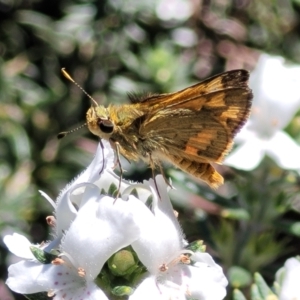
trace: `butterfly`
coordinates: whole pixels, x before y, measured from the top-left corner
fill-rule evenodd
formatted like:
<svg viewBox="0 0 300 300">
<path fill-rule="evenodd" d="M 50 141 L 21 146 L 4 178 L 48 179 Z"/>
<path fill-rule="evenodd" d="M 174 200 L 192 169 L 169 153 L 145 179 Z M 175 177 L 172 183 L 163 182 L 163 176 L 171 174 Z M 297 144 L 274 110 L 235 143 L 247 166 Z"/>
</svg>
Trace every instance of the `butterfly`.
<svg viewBox="0 0 300 300">
<path fill-rule="evenodd" d="M 151 168 L 161 167 L 161 161 L 167 161 L 184 171 L 204 181 L 212 188 L 216 188 L 223 184 L 223 178 L 213 166 L 212 163 L 221 164 L 225 157 L 232 148 L 234 137 L 246 122 L 249 116 L 253 97 L 252 90 L 248 87 L 249 71 L 240 69 L 225 72 L 214 76 L 180 91 L 172 93 L 147 95 L 141 96 L 129 95 L 132 104 L 102 106 L 93 101 L 93 105 L 86 113 L 87 125 L 91 132 L 102 139 L 108 140 L 117 151 L 128 160 L 136 161 L 141 159 L 150 164 Z"/>
</svg>

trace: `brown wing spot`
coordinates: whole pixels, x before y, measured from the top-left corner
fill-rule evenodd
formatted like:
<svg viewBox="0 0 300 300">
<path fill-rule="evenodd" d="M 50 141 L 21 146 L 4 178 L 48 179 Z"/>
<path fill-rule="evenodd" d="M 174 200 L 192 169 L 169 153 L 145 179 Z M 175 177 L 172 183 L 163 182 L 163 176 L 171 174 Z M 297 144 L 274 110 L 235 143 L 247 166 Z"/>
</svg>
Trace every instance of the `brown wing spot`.
<svg viewBox="0 0 300 300">
<path fill-rule="evenodd" d="M 212 114 L 215 118 L 217 122 L 221 123 L 227 131 L 232 139 L 244 124 L 248 118 L 250 111 L 253 94 L 249 88 L 228 88 L 223 91 L 216 93 L 215 97 L 214 97 L 203 106 L 202 111 L 208 114 Z"/>
<path fill-rule="evenodd" d="M 223 73 L 222 76 L 221 82 L 223 86 L 223 88 L 234 87 L 247 87 L 248 85 L 249 76 L 249 72 L 241 69 L 242 70 L 234 70 Z"/>
<path fill-rule="evenodd" d="M 199 150 L 198 149 L 187 144 L 184 151 L 189 154 L 192 155 L 194 154 L 195 155 L 197 154 Z"/>
<path fill-rule="evenodd" d="M 227 154 L 227 153 L 231 147 L 231 143 L 229 139 L 229 136 L 224 132 L 217 132 L 217 135 L 215 139 L 211 139 L 205 148 L 206 149 L 198 149 L 197 154 L 199 156 L 209 158 L 210 161 L 214 161 L 220 163 L 224 158 L 225 154 Z"/>
<path fill-rule="evenodd" d="M 197 151 L 197 155 L 199 156 L 206 157 L 204 156 L 209 156 L 213 153 L 217 151 L 215 149 L 216 145 L 218 148 L 217 142 L 214 140 L 210 140 L 209 143 L 210 144 L 206 146 L 205 149 L 200 149 Z M 219 152 L 218 150 L 217 152 Z"/>
<path fill-rule="evenodd" d="M 201 155 L 198 153 L 202 153 L 202 155 L 201 156 L 206 157 L 218 157 L 223 147 L 226 147 L 226 143 L 227 141 L 223 136 L 221 132 L 218 132 L 218 128 L 213 128 L 211 129 L 205 129 L 200 132 L 196 135 L 191 137 L 188 141 L 185 147 L 185 153 L 189 154 L 190 155 L 195 155 L 199 156 Z M 220 150 L 220 143 L 222 144 Z M 209 150 L 211 152 L 206 152 Z M 217 152 L 218 154 L 215 153 Z"/>
<path fill-rule="evenodd" d="M 223 92 L 213 93 L 206 95 L 205 94 L 206 101 L 204 106 L 206 109 L 215 108 L 220 108 L 220 107 L 224 109 L 225 106 L 229 106 L 228 105 L 226 102 L 226 91 Z"/>
</svg>

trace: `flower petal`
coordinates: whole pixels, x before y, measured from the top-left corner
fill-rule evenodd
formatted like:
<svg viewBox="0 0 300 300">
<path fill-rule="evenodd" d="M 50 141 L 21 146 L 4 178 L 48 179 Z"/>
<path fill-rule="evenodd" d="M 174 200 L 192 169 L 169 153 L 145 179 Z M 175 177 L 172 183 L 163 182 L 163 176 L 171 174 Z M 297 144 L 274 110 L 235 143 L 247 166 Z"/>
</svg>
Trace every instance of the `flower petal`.
<svg viewBox="0 0 300 300">
<path fill-rule="evenodd" d="M 69 299 L 76 300 L 83 300 L 81 299 L 88 300 L 109 300 L 102 290 L 95 284 L 92 282 L 88 282 L 87 284 L 81 287 L 74 287 L 66 290 L 62 290 L 57 293 L 53 300 Z"/>
<path fill-rule="evenodd" d="M 282 300 L 299 300 L 300 298 L 299 280 L 300 276 L 300 261 L 295 258 L 291 258 L 286 261 L 284 266 L 285 270 L 285 274 L 282 285 L 279 299 Z"/>
<path fill-rule="evenodd" d="M 269 141 L 266 145 L 266 149 L 267 153 L 281 168 L 287 169 L 291 169 L 300 170 L 300 146 L 288 135 L 282 131 L 278 131 Z"/>
<path fill-rule="evenodd" d="M 246 170 L 252 170 L 256 168 L 264 157 L 265 152 L 263 147 L 264 143 L 263 141 L 258 139 L 259 138 L 252 137 L 252 139 L 247 140 L 245 143 L 239 146 L 225 159 L 224 164 L 233 167 L 237 169 Z"/>
<path fill-rule="evenodd" d="M 142 300 L 140 299 L 147 300 L 170 300 L 168 299 L 177 300 L 186 300 L 185 294 L 177 290 L 171 289 L 170 288 L 158 283 L 155 277 L 151 276 L 145 279 L 144 279 L 142 283 L 138 286 L 134 292 L 129 298 L 129 300 Z"/>
<path fill-rule="evenodd" d="M 148 212 L 148 209 L 134 197 L 130 196 L 128 201 L 124 201 L 120 199 L 116 200 L 107 196 L 99 196 L 99 190 L 95 185 L 94 187 L 88 186 L 85 191 L 85 195 L 89 200 L 85 201 L 85 205 L 81 207 L 76 218 L 70 227 L 62 242 L 62 250 L 70 255 L 76 263 L 75 267 L 82 267 L 86 272 L 89 280 L 93 280 L 97 276 L 104 264 L 110 256 L 122 248 L 127 246 L 138 239 L 140 233 L 139 224 L 137 220 L 141 216 Z"/>
<path fill-rule="evenodd" d="M 223 299 L 226 295 L 226 286 L 228 285 L 228 281 L 224 275 L 221 267 L 215 263 L 211 256 L 207 253 L 197 253 L 190 258 L 197 261 L 193 266 L 186 266 L 189 270 L 190 276 L 185 278 L 189 280 L 188 281 L 187 286 L 191 296 L 191 298 L 210 300 L 219 300 Z"/>
<path fill-rule="evenodd" d="M 24 236 L 17 233 L 13 233 L 13 235 L 6 235 L 3 239 L 4 242 L 10 251 L 11 252 L 17 256 L 26 259 L 35 259 L 35 258 L 30 249 L 30 245 L 31 247 L 32 245 L 28 239 Z"/>
<path fill-rule="evenodd" d="M 58 197 L 56 201 L 57 205 L 56 212 L 56 221 L 57 219 L 56 232 L 57 236 L 61 236 L 65 230 L 67 230 L 71 222 L 76 218 L 77 211 L 74 204 L 81 200 L 80 196 L 84 193 L 85 188 L 81 186 L 81 190 L 77 189 L 73 189 L 76 185 L 87 182 L 92 182 L 96 181 L 100 177 L 107 177 L 107 174 L 104 175 L 104 171 L 113 167 L 114 153 L 108 141 L 102 141 L 103 147 L 99 142 L 97 149 L 96 154 L 94 158 L 88 168 L 83 172 L 69 184 L 65 188 Z M 73 190 L 73 193 L 70 193 L 70 190 Z M 103 170 L 101 174 L 100 173 L 101 169 Z"/>
<path fill-rule="evenodd" d="M 8 269 L 9 276 L 6 282 L 10 289 L 17 293 L 26 294 L 36 293 L 40 292 L 47 291 L 49 287 L 49 279 L 43 275 L 43 271 L 47 268 L 51 267 L 51 265 L 44 265 L 36 262 L 30 261 L 21 261 L 21 262 L 11 265 Z"/>
<path fill-rule="evenodd" d="M 140 218 L 139 226 L 141 231 L 140 238 L 132 244 L 132 246 L 141 261 L 152 274 L 159 272 L 159 268 L 164 264 L 167 264 L 177 257 L 183 247 L 183 241 L 182 232 L 174 213 L 167 192 L 166 186 L 161 175 L 156 177 L 157 186 L 159 189 L 159 194 L 161 198 L 159 198 L 155 188 L 155 184 L 153 180 L 148 181 L 153 192 L 153 199 L 152 208 L 153 212 L 149 211 L 143 218 Z"/>
<path fill-rule="evenodd" d="M 102 291 L 92 282 L 87 282 L 78 276 L 78 274 L 67 267 L 62 265 L 61 266 L 57 266 L 49 264 L 45 265 L 34 262 L 22 261 L 9 267 L 9 277 L 5 283 L 15 292 L 23 294 L 31 294 L 35 293 L 53 291 L 55 295 L 54 300 L 66 299 L 81 300 L 79 299 L 99 300 L 106 300 L 108 299 Z"/>
<path fill-rule="evenodd" d="M 299 93 L 300 77 L 300 65 L 295 65 L 287 66 L 285 63 L 284 58 L 279 56 L 271 56 L 266 54 L 262 54 L 259 59 L 256 69 L 252 73 L 250 79 L 250 85 L 253 90 L 254 98 L 251 119 L 255 122 L 257 132 L 264 132 L 268 131 L 270 135 L 283 128 L 288 124 L 293 116 L 300 106 L 300 97 Z"/>
<path fill-rule="evenodd" d="M 178 232 L 174 231 L 174 235 L 182 239 L 182 231 L 179 223 L 176 216 L 168 194 L 168 189 L 165 180 L 162 175 L 158 175 L 155 177 L 155 181 L 152 179 L 149 180 L 149 184 L 152 189 L 152 193 L 157 195 L 153 200 L 152 206 L 152 210 L 156 218 L 156 222 L 161 222 L 165 223 L 166 219 L 173 223 L 174 227 L 170 225 L 172 231 L 175 226 Z M 157 190 L 158 187 L 158 192 Z"/>
<path fill-rule="evenodd" d="M 59 265 L 47 264 L 41 264 L 37 262 L 27 261 L 23 261 L 10 266 L 8 270 L 9 272 L 9 277 L 6 282 L 10 289 L 18 293 L 25 294 L 31 294 L 41 292 L 49 292 L 55 295 L 54 299 L 58 300 L 63 299 L 88 299 L 95 300 L 101 299 L 106 300 L 108 299 L 102 291 L 95 285 L 93 281 L 87 281 L 83 278 L 79 276 L 77 270 L 66 264 Z"/>
</svg>

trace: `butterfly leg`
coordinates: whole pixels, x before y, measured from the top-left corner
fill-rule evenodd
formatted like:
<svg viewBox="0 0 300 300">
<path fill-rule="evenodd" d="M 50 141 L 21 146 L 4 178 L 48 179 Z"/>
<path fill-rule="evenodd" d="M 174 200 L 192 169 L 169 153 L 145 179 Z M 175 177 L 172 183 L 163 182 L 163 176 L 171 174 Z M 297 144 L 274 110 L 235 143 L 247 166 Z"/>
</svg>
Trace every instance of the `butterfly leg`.
<svg viewBox="0 0 300 300">
<path fill-rule="evenodd" d="M 159 161 L 158 165 L 160 169 L 160 172 L 164 179 L 166 184 L 171 188 L 173 188 L 173 187 L 170 183 L 167 177 L 166 176 L 164 171 L 160 162 Z"/>
<path fill-rule="evenodd" d="M 116 196 L 115 197 L 115 202 L 116 200 L 119 196 L 120 194 L 121 184 L 123 177 L 123 170 L 120 159 L 120 146 L 118 142 L 115 142 L 116 155 L 117 157 L 116 164 L 120 165 L 119 166 L 120 171 L 120 175 L 119 184 Z"/>
<path fill-rule="evenodd" d="M 155 163 L 152 157 L 150 152 L 149 155 L 149 163 L 152 170 L 152 174 L 155 185 L 159 198 L 161 199 L 157 183 L 155 176 L 155 168 L 157 164 L 159 166 L 160 172 L 163 177 L 166 184 L 171 188 L 173 188 L 171 184 L 169 182 L 166 176 L 165 175 L 164 171 L 160 162 L 161 161 L 155 161 Z"/>
<path fill-rule="evenodd" d="M 101 138 L 99 141 L 102 151 L 102 165 L 101 169 L 99 173 L 99 175 L 103 172 L 105 163 L 104 152 L 104 148 Z"/>
<path fill-rule="evenodd" d="M 161 198 L 158 187 L 155 176 L 155 164 L 152 157 L 151 153 L 147 154 L 149 155 L 149 161 L 150 167 L 152 171 L 152 176 L 154 181 L 155 187 L 157 191 L 159 197 L 161 200 Z"/>
</svg>

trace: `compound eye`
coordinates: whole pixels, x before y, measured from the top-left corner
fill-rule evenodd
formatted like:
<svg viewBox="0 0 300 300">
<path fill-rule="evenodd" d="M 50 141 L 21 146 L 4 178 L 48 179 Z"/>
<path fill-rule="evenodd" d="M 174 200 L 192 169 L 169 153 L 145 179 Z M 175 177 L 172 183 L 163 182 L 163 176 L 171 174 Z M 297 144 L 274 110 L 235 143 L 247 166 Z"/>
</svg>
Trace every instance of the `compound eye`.
<svg viewBox="0 0 300 300">
<path fill-rule="evenodd" d="M 98 122 L 98 125 L 101 131 L 105 133 L 112 133 L 114 128 L 114 127 L 113 123 L 109 120 L 101 120 L 101 118 Z"/>
</svg>

